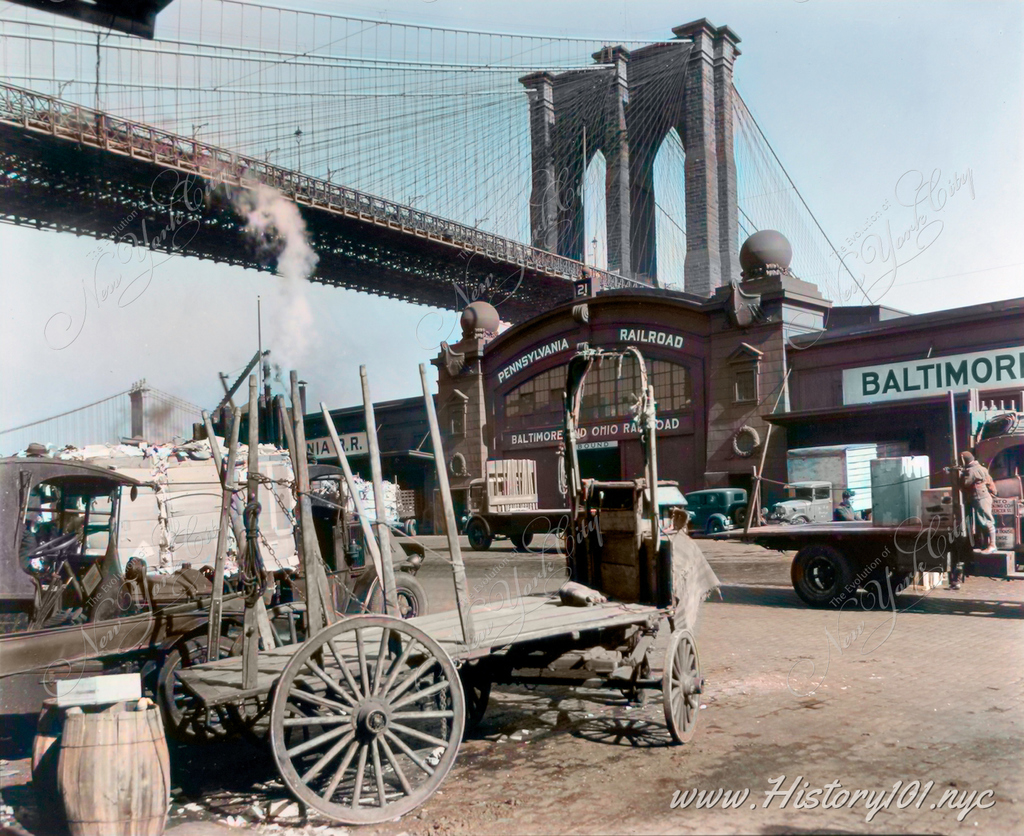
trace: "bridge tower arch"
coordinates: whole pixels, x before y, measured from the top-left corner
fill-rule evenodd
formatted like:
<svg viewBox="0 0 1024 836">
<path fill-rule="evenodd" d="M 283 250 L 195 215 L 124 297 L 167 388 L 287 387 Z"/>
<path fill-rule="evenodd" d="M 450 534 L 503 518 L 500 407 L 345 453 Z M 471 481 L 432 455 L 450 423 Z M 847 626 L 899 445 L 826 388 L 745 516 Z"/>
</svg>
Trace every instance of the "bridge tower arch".
<svg viewBox="0 0 1024 836">
<path fill-rule="evenodd" d="M 529 95 L 532 150 L 531 234 L 534 246 L 582 261 L 585 246 L 581 187 L 591 153 L 600 149 L 607 163 L 606 200 L 608 270 L 657 284 L 657 253 L 654 182 L 654 161 L 665 137 L 673 127 L 683 140 L 688 246 L 683 280 L 687 291 L 708 297 L 718 287 L 740 277 L 735 158 L 733 148 L 733 67 L 740 39 L 727 27 L 716 27 L 703 19 L 673 28 L 675 39 L 630 51 L 623 46 L 607 46 L 593 55 L 596 67 L 556 74 L 542 70 L 519 79 Z"/>
</svg>

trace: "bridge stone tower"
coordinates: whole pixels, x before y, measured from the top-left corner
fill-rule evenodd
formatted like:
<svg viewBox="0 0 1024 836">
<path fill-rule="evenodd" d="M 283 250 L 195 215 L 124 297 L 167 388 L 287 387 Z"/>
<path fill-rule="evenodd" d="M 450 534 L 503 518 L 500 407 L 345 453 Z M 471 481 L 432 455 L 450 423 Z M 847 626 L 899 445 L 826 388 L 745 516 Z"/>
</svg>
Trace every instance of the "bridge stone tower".
<svg viewBox="0 0 1024 836">
<path fill-rule="evenodd" d="M 585 248 L 582 191 L 586 167 L 599 150 L 608 163 L 605 189 L 609 269 L 654 284 L 656 280 L 654 161 L 663 140 L 672 128 L 676 128 L 685 149 L 686 236 L 685 290 L 708 297 L 718 287 L 740 277 L 736 169 L 733 147 L 733 67 L 740 39 L 727 27 L 716 27 L 703 19 L 673 28 L 676 39 L 631 51 L 622 46 L 606 47 L 593 55 L 597 68 L 560 73 L 536 72 L 520 79 L 529 95 L 532 144 L 531 232 L 534 246 L 582 261 Z"/>
</svg>

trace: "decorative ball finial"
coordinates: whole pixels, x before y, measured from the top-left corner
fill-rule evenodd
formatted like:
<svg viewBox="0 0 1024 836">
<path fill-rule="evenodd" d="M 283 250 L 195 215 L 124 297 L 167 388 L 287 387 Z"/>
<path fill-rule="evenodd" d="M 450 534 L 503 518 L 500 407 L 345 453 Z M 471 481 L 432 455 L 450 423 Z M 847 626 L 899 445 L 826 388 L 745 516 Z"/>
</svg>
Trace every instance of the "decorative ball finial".
<svg viewBox="0 0 1024 836">
<path fill-rule="evenodd" d="M 470 338 L 484 332 L 497 333 L 500 323 L 500 317 L 494 306 L 487 302 L 481 300 L 477 300 L 466 307 L 461 316 L 462 333 L 464 338 Z"/>
<path fill-rule="evenodd" d="M 753 233 L 743 244 L 740 251 L 740 263 L 744 280 L 769 276 L 787 275 L 792 258 L 792 248 L 788 240 L 779 231 L 767 229 Z"/>
</svg>

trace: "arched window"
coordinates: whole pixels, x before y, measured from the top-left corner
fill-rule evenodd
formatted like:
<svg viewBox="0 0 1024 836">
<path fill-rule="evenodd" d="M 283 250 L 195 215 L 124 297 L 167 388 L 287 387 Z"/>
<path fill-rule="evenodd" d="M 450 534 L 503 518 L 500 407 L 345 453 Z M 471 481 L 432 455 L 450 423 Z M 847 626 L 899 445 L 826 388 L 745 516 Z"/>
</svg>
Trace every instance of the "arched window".
<svg viewBox="0 0 1024 836">
<path fill-rule="evenodd" d="M 599 149 L 594 154 L 587 167 L 584 180 L 584 254 L 583 263 L 607 270 L 607 211 L 605 190 L 606 186 L 607 166 L 603 153 Z"/>
<path fill-rule="evenodd" d="M 623 361 L 620 375 L 616 362 L 606 362 L 591 371 L 586 380 L 580 418 L 587 422 L 632 417 L 631 409 L 639 394 L 640 378 L 635 359 L 628 355 Z M 505 416 L 510 423 L 519 426 L 535 426 L 559 423 L 562 417 L 567 366 L 561 365 L 533 377 L 509 392 L 505 397 Z M 657 407 L 660 412 L 677 411 L 692 408 L 692 382 L 687 367 L 666 361 L 647 359 L 648 381 L 654 388 Z"/>
<path fill-rule="evenodd" d="M 686 243 L 685 150 L 676 129 L 672 128 L 665 137 L 656 155 L 653 170 L 654 192 L 656 202 L 654 207 L 657 272 L 659 283 L 662 287 L 683 287 Z"/>
</svg>

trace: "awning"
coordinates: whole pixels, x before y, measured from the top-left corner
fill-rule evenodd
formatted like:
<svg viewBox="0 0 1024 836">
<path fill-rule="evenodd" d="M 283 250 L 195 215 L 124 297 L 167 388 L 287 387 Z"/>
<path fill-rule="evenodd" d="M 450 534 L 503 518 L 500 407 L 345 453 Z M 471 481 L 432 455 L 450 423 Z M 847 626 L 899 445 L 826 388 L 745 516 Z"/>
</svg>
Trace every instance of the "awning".
<svg viewBox="0 0 1024 836">
<path fill-rule="evenodd" d="M 862 404 L 793 411 L 761 416 L 767 421 L 778 426 L 784 427 L 812 422 L 817 423 L 840 421 L 847 421 L 861 417 L 873 417 L 884 414 L 907 414 L 917 412 L 922 408 L 948 407 L 948 396 L 926 398 L 878 403 Z M 968 393 L 957 393 L 957 399 L 966 398 Z"/>
</svg>

